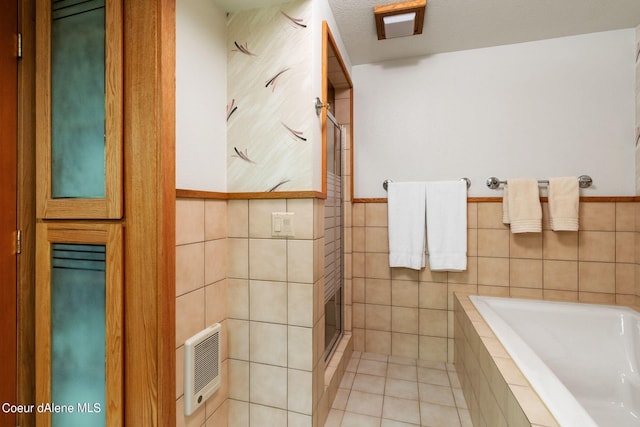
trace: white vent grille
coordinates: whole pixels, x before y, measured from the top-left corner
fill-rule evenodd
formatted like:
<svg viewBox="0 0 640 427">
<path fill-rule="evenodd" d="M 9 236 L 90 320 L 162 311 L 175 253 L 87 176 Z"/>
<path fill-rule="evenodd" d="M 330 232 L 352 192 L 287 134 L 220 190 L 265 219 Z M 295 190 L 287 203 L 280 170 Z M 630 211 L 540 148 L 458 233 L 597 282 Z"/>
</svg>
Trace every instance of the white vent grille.
<svg viewBox="0 0 640 427">
<path fill-rule="evenodd" d="M 212 395 L 220 387 L 220 324 L 217 324 L 202 331 L 190 338 L 185 343 L 184 376 L 184 411 L 186 416 L 190 415 Z"/>
</svg>

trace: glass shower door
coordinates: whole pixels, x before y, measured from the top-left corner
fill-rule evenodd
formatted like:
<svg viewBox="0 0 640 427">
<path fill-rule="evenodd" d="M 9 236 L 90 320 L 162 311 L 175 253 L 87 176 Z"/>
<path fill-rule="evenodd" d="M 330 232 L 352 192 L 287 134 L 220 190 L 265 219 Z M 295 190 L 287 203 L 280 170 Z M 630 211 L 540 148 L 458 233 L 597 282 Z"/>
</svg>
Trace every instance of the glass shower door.
<svg viewBox="0 0 640 427">
<path fill-rule="evenodd" d="M 325 201 L 325 272 L 324 276 L 325 290 L 325 360 L 329 358 L 335 346 L 343 332 L 343 272 L 344 268 L 343 255 L 343 213 L 342 150 L 342 128 L 331 114 L 327 111 L 327 139 L 326 148 L 327 170 L 327 197 Z"/>
</svg>

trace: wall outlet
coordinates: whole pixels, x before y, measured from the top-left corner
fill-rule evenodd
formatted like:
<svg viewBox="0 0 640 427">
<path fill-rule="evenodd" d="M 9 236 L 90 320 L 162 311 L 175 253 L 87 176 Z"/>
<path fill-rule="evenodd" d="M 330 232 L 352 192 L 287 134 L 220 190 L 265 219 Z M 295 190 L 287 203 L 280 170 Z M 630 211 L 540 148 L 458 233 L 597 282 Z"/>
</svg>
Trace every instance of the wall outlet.
<svg viewBox="0 0 640 427">
<path fill-rule="evenodd" d="M 272 237 L 295 237 L 294 226 L 294 213 L 280 212 L 272 212 Z"/>
</svg>

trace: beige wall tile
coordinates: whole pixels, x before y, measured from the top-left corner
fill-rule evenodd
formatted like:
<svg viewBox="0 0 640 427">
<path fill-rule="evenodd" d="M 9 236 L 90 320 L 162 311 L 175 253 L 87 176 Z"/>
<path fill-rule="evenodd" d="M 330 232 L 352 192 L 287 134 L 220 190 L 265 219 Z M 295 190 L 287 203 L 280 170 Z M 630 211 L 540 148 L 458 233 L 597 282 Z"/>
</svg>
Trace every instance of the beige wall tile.
<svg viewBox="0 0 640 427">
<path fill-rule="evenodd" d="M 352 248 L 354 252 L 365 252 L 365 227 L 352 227 L 352 237 L 353 241 L 352 244 Z"/>
<path fill-rule="evenodd" d="M 514 298 L 539 299 L 543 299 L 543 289 L 522 288 L 512 287 L 508 290 L 510 291 L 510 296 Z"/>
<path fill-rule="evenodd" d="M 250 352 L 250 361 L 272 365 L 287 367 L 287 326 L 285 325 L 251 321 L 249 326 Z"/>
<path fill-rule="evenodd" d="M 478 285 L 503 286 L 509 286 L 509 258 L 492 258 L 478 257 Z"/>
<path fill-rule="evenodd" d="M 394 306 L 391 309 L 391 331 L 396 332 L 410 334 L 419 334 L 419 308 L 398 307 Z"/>
<path fill-rule="evenodd" d="M 191 244 L 181 245 L 176 247 L 176 295 L 178 296 L 204 286 L 205 282 L 204 274 L 205 270 L 204 263 L 204 243 L 195 243 Z"/>
<path fill-rule="evenodd" d="M 467 270 L 462 272 L 448 272 L 448 283 L 471 284 L 478 284 L 478 257 L 467 257 Z M 421 281 L 423 280 L 421 276 Z"/>
<path fill-rule="evenodd" d="M 447 360 L 447 338 L 424 336 L 419 336 L 419 359 L 423 360 L 440 362 L 446 360 Z"/>
<path fill-rule="evenodd" d="M 388 208 L 387 203 L 366 203 L 365 206 L 365 223 L 367 227 L 386 227 L 388 223 Z"/>
<path fill-rule="evenodd" d="M 502 219 L 502 203 L 498 202 L 494 203 L 477 203 L 478 209 L 478 228 L 508 229 L 508 225 L 503 224 Z"/>
<path fill-rule="evenodd" d="M 354 252 L 352 255 L 352 273 L 353 277 L 360 277 L 365 278 L 365 252 Z"/>
<path fill-rule="evenodd" d="M 229 358 L 248 361 L 250 356 L 249 353 L 249 322 L 244 320 L 229 319 L 225 322 L 227 323 L 228 337 L 228 344 Z"/>
<path fill-rule="evenodd" d="M 249 380 L 250 376 L 249 367 L 249 362 L 231 359 L 229 359 L 229 397 L 232 399 L 236 399 L 244 401 L 249 401 Z"/>
<path fill-rule="evenodd" d="M 277 408 L 287 409 L 287 368 L 256 363 L 250 363 L 250 402 Z M 265 418 L 258 418 L 261 422 L 265 422 Z M 252 405 L 252 413 L 254 409 L 256 405 Z M 283 425 L 281 424 L 272 424 L 275 425 Z"/>
<path fill-rule="evenodd" d="M 361 278 L 352 278 L 352 299 L 353 303 L 365 303 L 365 279 Z"/>
<path fill-rule="evenodd" d="M 443 310 L 420 309 L 420 328 L 419 326 L 420 335 L 426 335 L 434 337 L 447 337 L 447 311 Z"/>
<path fill-rule="evenodd" d="M 206 311 L 205 313 L 206 325 L 210 325 L 223 322 L 227 317 L 228 298 L 227 295 L 228 285 L 226 280 L 221 280 L 205 287 L 205 303 Z"/>
<path fill-rule="evenodd" d="M 313 285 L 309 284 L 288 283 L 288 298 L 287 302 L 288 306 L 288 324 L 298 326 L 313 327 Z"/>
<path fill-rule="evenodd" d="M 510 287 L 542 288 L 542 268 L 543 264 L 542 260 L 534 259 L 517 259 L 511 258 L 509 270 L 510 278 Z"/>
<path fill-rule="evenodd" d="M 478 229 L 478 256 L 483 257 L 509 257 L 509 238 L 511 233 L 507 230 L 493 229 Z"/>
<path fill-rule="evenodd" d="M 367 278 L 365 281 L 365 300 L 367 304 L 391 305 L 391 280 L 385 279 L 375 279 Z"/>
<path fill-rule="evenodd" d="M 225 200 L 205 200 L 205 240 L 209 240 L 226 238 L 228 233 L 227 201 Z"/>
<path fill-rule="evenodd" d="M 615 242 L 615 233 L 611 232 L 589 231 L 580 231 L 578 238 L 578 259 L 581 261 L 594 261 L 611 262 L 615 261 L 615 251 L 616 247 Z"/>
<path fill-rule="evenodd" d="M 204 227 L 204 201 L 201 199 L 176 199 L 176 244 L 179 245 L 204 241 L 205 232 Z"/>
<path fill-rule="evenodd" d="M 310 284 L 314 283 L 314 240 L 287 240 L 287 280 L 291 282 L 306 283 Z"/>
<path fill-rule="evenodd" d="M 288 288 L 286 282 L 256 281 L 252 280 L 249 284 L 249 297 L 250 319 L 256 321 L 268 322 L 286 324 L 287 322 L 287 300 Z"/>
<path fill-rule="evenodd" d="M 364 304 L 354 303 L 352 306 L 352 320 L 354 329 L 365 329 L 365 309 L 366 305 Z"/>
<path fill-rule="evenodd" d="M 616 224 L 615 231 L 630 231 L 635 232 L 636 229 L 635 224 L 635 203 L 615 203 Z"/>
<path fill-rule="evenodd" d="M 467 256 L 478 256 L 478 228 L 468 228 L 467 233 Z"/>
<path fill-rule="evenodd" d="M 391 331 L 391 306 L 385 305 L 366 304 L 365 311 L 365 327 L 370 330 L 387 331 Z"/>
<path fill-rule="evenodd" d="M 391 277 L 393 281 L 408 281 L 419 282 L 420 272 L 421 271 L 408 268 L 403 268 L 395 267 L 391 269 Z"/>
<path fill-rule="evenodd" d="M 419 355 L 419 336 L 414 334 L 393 333 L 391 338 L 392 344 L 391 355 L 398 357 L 401 357 L 414 359 L 418 359 Z"/>
<path fill-rule="evenodd" d="M 366 203 L 354 203 L 352 207 L 352 224 L 354 227 L 359 226 L 365 227 L 365 209 Z"/>
<path fill-rule="evenodd" d="M 249 419 L 249 403 L 230 399 L 229 402 L 229 427 L 249 427 L 250 420 Z"/>
<path fill-rule="evenodd" d="M 543 233 L 509 233 L 510 237 L 510 243 L 509 256 L 513 258 L 521 258 L 540 259 L 542 258 L 543 238 Z"/>
<path fill-rule="evenodd" d="M 579 280 L 579 292 L 585 292 L 615 293 L 615 263 L 589 262 L 579 262 L 578 268 Z"/>
<path fill-rule="evenodd" d="M 391 302 L 393 306 L 406 307 L 418 307 L 419 303 L 419 281 L 392 280 L 391 289 Z"/>
<path fill-rule="evenodd" d="M 313 383 L 312 372 L 292 369 L 288 369 L 288 407 L 289 411 L 293 411 L 304 414 L 311 415 L 313 411 Z"/>
<path fill-rule="evenodd" d="M 314 211 L 315 213 L 314 199 L 287 199 L 286 204 L 287 212 L 291 212 L 294 213 L 294 219 L 295 239 L 314 239 Z"/>
<path fill-rule="evenodd" d="M 175 360 L 176 368 L 176 399 L 183 395 L 184 391 L 184 344 L 176 349 L 176 362 Z"/>
<path fill-rule="evenodd" d="M 580 230 L 611 231 L 615 231 L 615 222 L 616 218 L 615 211 L 615 203 L 581 203 L 579 207 L 579 218 Z"/>
<path fill-rule="evenodd" d="M 249 201 L 249 238 L 271 238 L 272 218 L 272 212 L 286 212 L 287 207 L 287 203 L 285 199 L 253 199 Z"/>
<path fill-rule="evenodd" d="M 424 282 L 420 282 L 419 287 L 419 308 L 442 309 L 447 309 L 447 283 Z"/>
<path fill-rule="evenodd" d="M 616 303 L 616 298 L 615 294 L 611 293 L 602 293 L 582 292 L 578 292 L 578 301 L 581 302 L 588 303 L 603 304 L 612 305 Z"/>
<path fill-rule="evenodd" d="M 365 277 L 372 278 L 387 279 L 391 279 L 391 269 L 389 265 L 389 255 L 385 253 L 365 253 Z"/>
<path fill-rule="evenodd" d="M 288 326 L 288 367 L 291 368 L 310 371 L 313 369 L 314 355 L 313 329 L 311 328 Z M 324 350 L 324 346 L 322 346 L 322 350 Z"/>
<path fill-rule="evenodd" d="M 578 260 L 578 232 L 563 232 L 543 231 L 543 259 L 564 260 Z"/>
<path fill-rule="evenodd" d="M 176 300 L 176 347 L 183 345 L 186 340 L 200 331 L 205 328 L 205 311 L 203 302 L 204 300 L 204 288 L 201 288 L 180 296 Z"/>
<path fill-rule="evenodd" d="M 616 266 L 616 279 L 615 277 L 616 294 L 623 294 L 630 295 L 635 294 L 635 264 L 627 264 L 617 263 Z"/>
<path fill-rule="evenodd" d="M 253 279 L 264 280 L 287 281 L 287 254 L 286 250 L 287 244 L 287 240 L 255 239 L 249 239 L 249 278 Z"/>
<path fill-rule="evenodd" d="M 470 229 L 477 229 L 478 227 L 478 203 L 473 202 L 475 203 L 467 203 L 467 227 Z"/>
<path fill-rule="evenodd" d="M 572 291 L 552 290 L 544 289 L 543 291 L 544 299 L 547 300 L 559 301 L 576 302 L 578 301 L 578 291 Z"/>
<path fill-rule="evenodd" d="M 387 254 L 389 253 L 388 235 L 388 227 L 365 227 L 365 252 L 379 252 Z"/>
<path fill-rule="evenodd" d="M 255 404 L 250 404 L 250 426 L 258 426 L 262 425 L 267 426 L 286 425 L 288 419 L 286 410 Z"/>
<path fill-rule="evenodd" d="M 391 332 L 385 331 L 379 331 L 367 329 L 365 331 L 365 339 L 364 348 L 366 352 L 381 354 L 386 355 L 391 355 Z"/>
<path fill-rule="evenodd" d="M 249 227 L 249 215 L 248 200 L 229 200 L 227 206 L 227 211 L 228 229 L 227 227 L 228 237 L 240 238 L 244 237 L 244 238 L 248 237 Z"/>
<path fill-rule="evenodd" d="M 227 279 L 227 305 L 228 315 L 230 318 L 241 319 L 249 319 L 249 281 L 245 279 Z"/>
<path fill-rule="evenodd" d="M 636 232 L 626 232 L 615 232 L 615 261 L 619 263 L 631 263 L 635 261 L 635 246 Z"/>
<path fill-rule="evenodd" d="M 230 238 L 227 240 L 228 250 L 228 277 L 232 278 L 245 279 L 249 279 L 249 248 L 248 239 L 242 238 Z"/>
<path fill-rule="evenodd" d="M 578 262 L 572 261 L 543 260 L 543 289 L 549 290 L 578 291 Z"/>
<path fill-rule="evenodd" d="M 226 278 L 228 269 L 227 260 L 228 254 L 227 239 L 218 239 L 205 242 L 204 247 L 205 263 L 204 267 L 205 271 L 205 283 L 208 284 L 222 280 Z"/>
</svg>

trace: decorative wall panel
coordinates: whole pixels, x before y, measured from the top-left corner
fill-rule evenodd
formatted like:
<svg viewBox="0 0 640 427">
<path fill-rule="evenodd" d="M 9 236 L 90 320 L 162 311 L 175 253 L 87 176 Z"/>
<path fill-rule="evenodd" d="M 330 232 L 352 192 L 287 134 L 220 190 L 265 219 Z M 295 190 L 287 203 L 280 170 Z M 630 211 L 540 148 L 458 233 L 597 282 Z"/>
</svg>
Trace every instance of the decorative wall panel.
<svg viewBox="0 0 640 427">
<path fill-rule="evenodd" d="M 312 160 L 311 127 L 315 120 L 311 88 L 312 43 L 310 26 L 311 16 L 311 2 L 307 0 L 270 7 L 238 12 L 229 15 L 227 22 L 228 32 L 227 150 L 228 158 L 228 192 L 298 191 L 312 189 Z"/>
</svg>

